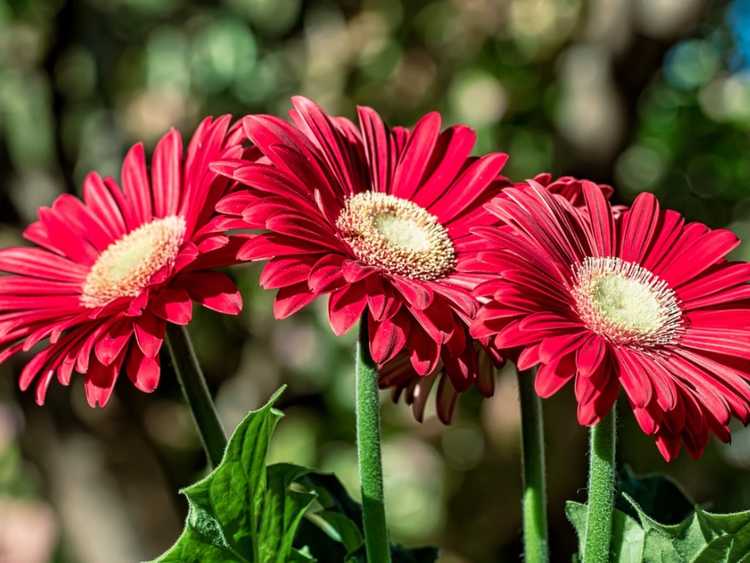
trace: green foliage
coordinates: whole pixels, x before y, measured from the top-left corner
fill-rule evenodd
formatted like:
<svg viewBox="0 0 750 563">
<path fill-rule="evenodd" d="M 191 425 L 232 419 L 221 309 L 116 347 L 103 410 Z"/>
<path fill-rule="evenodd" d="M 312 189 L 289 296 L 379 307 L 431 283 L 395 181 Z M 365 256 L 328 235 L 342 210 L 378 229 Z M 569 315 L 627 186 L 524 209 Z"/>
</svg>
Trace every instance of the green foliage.
<svg viewBox="0 0 750 563">
<path fill-rule="evenodd" d="M 750 563 L 750 511 L 727 514 L 710 513 L 691 503 L 674 483 L 665 477 L 651 476 L 639 479 L 629 473 L 620 480 L 618 507 L 614 515 L 610 562 L 615 563 Z M 578 533 L 580 550 L 586 523 L 586 505 L 571 501 L 566 504 L 566 514 Z"/>
<path fill-rule="evenodd" d="M 272 407 L 284 389 L 277 392 L 264 407 L 247 415 L 234 432 L 220 465 L 205 478 L 183 490 L 189 502 L 189 511 L 184 530 L 173 547 L 155 561 L 159 563 L 222 562 L 265 563 L 345 561 L 349 563 L 365 563 L 361 507 L 350 497 L 335 475 L 316 473 L 307 468 L 291 464 L 266 465 L 266 457 L 273 433 L 283 414 Z M 438 551 L 433 548 L 409 549 L 392 546 L 393 563 L 435 563 Z"/>
</svg>

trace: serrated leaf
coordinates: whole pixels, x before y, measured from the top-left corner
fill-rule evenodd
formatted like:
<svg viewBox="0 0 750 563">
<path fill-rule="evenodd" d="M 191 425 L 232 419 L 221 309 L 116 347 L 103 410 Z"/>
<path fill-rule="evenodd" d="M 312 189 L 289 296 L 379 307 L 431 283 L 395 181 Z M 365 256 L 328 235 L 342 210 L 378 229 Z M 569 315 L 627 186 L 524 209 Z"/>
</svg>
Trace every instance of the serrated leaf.
<svg viewBox="0 0 750 563">
<path fill-rule="evenodd" d="M 685 513 L 686 496 L 674 482 L 658 476 L 651 476 L 641 479 L 629 474 L 620 483 L 623 490 L 618 491 L 617 509 L 614 514 L 612 545 L 612 561 L 618 562 L 669 563 L 750 563 L 750 511 L 731 514 L 716 514 L 707 512 L 697 506 L 692 506 L 689 512 Z M 579 553 L 581 540 L 585 531 L 587 505 L 569 502 L 566 507 L 566 512 L 579 537 Z M 660 520 L 653 512 L 661 514 L 667 521 Z M 681 513 L 685 514 L 679 521 L 675 518 Z M 664 503 L 673 503 L 672 507 L 665 507 Z"/>
<path fill-rule="evenodd" d="M 750 524 L 747 524 L 738 530 L 734 535 L 734 542 L 730 558 L 736 560 L 745 558 L 746 556 L 750 554 Z"/>
<path fill-rule="evenodd" d="M 284 563 L 292 551 L 294 539 L 300 522 L 316 497 L 315 493 L 291 490 L 291 486 L 295 481 L 309 472 L 307 468 L 286 464 L 279 464 L 268 467 L 267 487 L 259 519 L 261 524 L 258 533 L 259 545 L 258 550 L 261 563 Z"/>
<path fill-rule="evenodd" d="M 334 475 L 316 473 L 307 468 L 290 464 L 265 465 L 271 438 L 278 422 L 283 415 L 272 407 L 284 389 L 280 389 L 262 409 L 249 413 L 238 426 L 230 440 L 221 464 L 205 478 L 183 490 L 189 502 L 189 511 L 184 531 L 170 550 L 157 559 L 157 563 L 233 562 L 238 563 L 307 563 L 340 561 L 365 562 L 361 506 L 352 499 L 342 484 Z M 438 551 L 433 548 L 408 549 L 392 545 L 393 563 L 435 563 Z"/>
<path fill-rule="evenodd" d="M 719 514 L 709 512 L 701 509 L 698 512 L 701 518 L 702 523 L 714 533 L 718 534 L 727 533 L 733 534 L 750 524 L 750 511 L 745 511 L 733 513 Z"/>
<path fill-rule="evenodd" d="M 693 557 L 705 546 L 707 542 L 702 530 L 699 519 L 696 513 L 689 514 L 682 522 L 675 524 L 662 524 L 650 517 L 630 495 L 621 492 L 622 497 L 630 504 L 637 514 L 641 525 L 646 533 L 646 539 L 644 547 L 644 561 L 662 561 L 664 557 L 677 561 L 688 561 Z"/>
<path fill-rule="evenodd" d="M 725 534 L 731 535 L 734 539 L 732 549 L 730 553 L 730 560 L 735 561 L 745 557 L 750 553 L 750 511 L 746 511 L 724 514 L 718 514 L 699 509 L 697 511 L 706 534 L 710 534 L 715 537 Z"/>
<path fill-rule="evenodd" d="M 189 502 L 189 511 L 185 530 L 173 548 L 156 561 L 161 562 L 170 554 L 179 553 L 184 561 L 206 561 L 205 555 L 193 556 L 192 551 L 201 552 L 207 545 L 220 552 L 233 554 L 231 560 L 253 563 L 269 563 L 278 561 L 260 550 L 263 545 L 280 541 L 278 537 L 266 535 L 280 533 L 278 528 L 261 528 L 265 504 L 270 502 L 281 503 L 286 507 L 286 501 L 281 501 L 277 482 L 270 494 L 267 487 L 266 457 L 272 434 L 282 414 L 272 407 L 282 392 L 283 387 L 260 409 L 250 412 L 238 426 L 229 441 L 221 463 L 207 477 L 182 490 Z M 286 539 L 279 545 L 286 546 Z M 294 497 L 289 502 L 294 503 Z"/>
<path fill-rule="evenodd" d="M 731 535 L 725 535 L 717 538 L 712 541 L 701 550 L 695 557 L 690 560 L 690 563 L 730 563 L 730 555 L 734 541 Z"/>
<path fill-rule="evenodd" d="M 205 539 L 192 528 L 187 526 L 174 545 L 165 553 L 159 557 L 156 561 L 160 563 L 195 563 L 211 561 L 236 561 L 241 563 L 245 563 L 247 560 L 225 548 L 218 547 Z"/>
<path fill-rule="evenodd" d="M 678 484 L 668 477 L 660 475 L 648 475 L 637 477 L 628 466 L 619 476 L 617 485 L 620 492 L 628 495 L 654 520 L 667 525 L 681 523 L 693 510 L 694 505 Z M 631 510 L 630 503 L 618 502 L 618 508 L 635 517 Z"/>
</svg>

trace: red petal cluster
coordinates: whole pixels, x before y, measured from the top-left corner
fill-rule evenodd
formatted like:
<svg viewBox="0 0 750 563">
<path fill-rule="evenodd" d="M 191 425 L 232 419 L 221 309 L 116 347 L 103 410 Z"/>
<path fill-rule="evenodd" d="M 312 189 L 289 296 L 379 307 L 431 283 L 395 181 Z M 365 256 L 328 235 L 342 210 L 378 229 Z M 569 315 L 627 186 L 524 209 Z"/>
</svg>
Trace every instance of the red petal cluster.
<svg viewBox="0 0 750 563">
<path fill-rule="evenodd" d="M 0 361 L 41 345 L 19 377 L 24 390 L 34 383 L 40 405 L 53 378 L 67 386 L 74 371 L 83 375 L 89 404 L 105 406 L 122 368 L 139 390 L 153 392 L 160 378 L 159 355 L 167 322 L 184 326 L 191 320 L 193 302 L 226 314 L 238 314 L 243 303 L 231 279 L 215 270 L 241 261 L 267 261 L 260 279 L 262 287 L 278 290 L 273 314 L 284 319 L 325 294 L 331 328 L 339 336 L 365 317 L 370 353 L 379 368 L 381 387 L 393 389 L 395 399 L 404 396 L 420 420 L 432 387 L 437 384 L 437 414 L 449 422 L 458 393 L 476 386 L 485 396 L 493 392 L 493 368 L 509 354 L 523 371 L 536 366 L 536 393 L 546 398 L 573 381 L 580 424 L 591 425 L 603 418 L 623 389 L 644 432 L 653 436 L 664 458 L 672 460 L 684 444 L 692 456 L 701 456 L 711 432 L 728 441 L 730 417 L 750 422 L 750 265 L 725 260 L 739 240 L 729 231 L 686 222 L 673 210 L 662 211 L 653 195 L 641 194 L 630 208 L 609 205 L 612 188 L 568 177 L 554 180 L 548 173 L 515 185 L 500 175 L 508 156 L 499 152 L 472 158 L 475 133 L 461 124 L 442 130 L 440 114 L 427 114 L 412 129 L 387 127 L 371 108 L 358 107 L 358 123 L 328 115 L 310 100 L 294 97 L 290 122 L 267 115 L 248 115 L 230 129 L 230 117 L 203 120 L 184 155 L 180 135 L 172 130 L 158 142 L 148 173 L 143 146 L 133 146 L 123 164 L 120 183 L 93 173 L 85 181 L 82 199 L 61 195 L 24 233 L 34 247 L 0 249 L 0 348 Z"/>
<path fill-rule="evenodd" d="M 82 200 L 70 195 L 59 196 L 50 208 L 39 209 L 39 220 L 28 227 L 23 236 L 36 246 L 0 249 L 0 271 L 9 275 L 0 277 L 0 362 L 45 342 L 20 374 L 20 385 L 24 390 L 36 382 L 36 401 L 42 404 L 51 381 L 56 378 L 62 385 L 69 385 L 73 371 L 83 375 L 86 397 L 91 406 L 104 406 L 108 401 L 122 367 L 134 385 L 145 393 L 155 390 L 160 378 L 159 351 L 163 342 L 166 322 L 184 326 L 191 320 L 193 301 L 224 314 L 238 315 L 242 306 L 242 299 L 231 279 L 213 269 L 237 262 L 235 256 L 247 237 L 223 234 L 233 223 L 213 210 L 217 202 L 230 187 L 231 182 L 209 169 L 210 162 L 243 155 L 238 129 L 230 130 L 230 116 L 216 119 L 204 119 L 184 153 L 181 136 L 174 129 L 164 136 L 155 149 L 149 175 L 142 144 L 133 145 L 122 165 L 121 182 L 92 173 L 85 179 Z M 106 250 L 140 227 L 167 217 L 177 218 L 184 227 L 181 244 L 172 259 L 150 277 L 138 295 L 120 297 L 100 306 L 86 306 L 81 299 L 89 272 Z"/>
<path fill-rule="evenodd" d="M 428 390 L 441 374 L 437 402 L 442 420 L 449 420 L 457 393 L 475 385 L 485 394 L 493 392 L 491 361 L 480 360 L 480 346 L 469 338 L 467 326 L 477 307 L 470 290 L 484 278 L 473 273 L 470 266 L 479 250 L 470 228 L 498 222 L 483 206 L 509 184 L 500 174 L 508 156 L 497 152 L 478 158 L 470 156 L 477 135 L 470 129 L 459 125 L 441 131 L 441 116 L 434 112 L 421 118 L 413 129 L 388 128 L 371 108 L 358 107 L 358 124 L 328 115 L 310 100 L 294 97 L 290 123 L 269 115 L 247 116 L 242 121 L 243 131 L 262 154 L 260 160 L 225 160 L 213 168 L 248 187 L 224 197 L 217 210 L 242 220 L 247 228 L 262 230 L 243 247 L 240 257 L 249 260 L 268 260 L 261 277 L 262 287 L 278 290 L 274 306 L 275 318 L 287 318 L 320 296 L 329 295 L 329 321 L 334 334 L 344 334 L 367 312 L 371 355 L 381 369 L 381 386 L 394 388 L 396 398 L 405 391 L 407 401 L 412 402 L 417 418 L 421 418 Z M 385 271 L 360 260 L 338 230 L 336 222 L 349 197 L 368 191 L 392 195 L 420 206 L 436 218 L 448 234 L 455 250 L 456 268 L 439 279 L 427 281 Z"/>
<path fill-rule="evenodd" d="M 538 395 L 549 398 L 568 382 L 573 382 L 578 403 L 578 422 L 592 426 L 608 412 L 623 389 L 643 432 L 654 437 L 659 450 L 667 461 L 676 457 L 683 443 L 693 457 L 701 456 L 711 431 L 724 441 L 729 441 L 729 419 L 734 415 L 746 424 L 750 421 L 750 287 L 750 264 L 729 262 L 726 257 L 740 242 L 728 229 L 713 230 L 700 223 L 688 223 L 675 211 L 661 210 L 653 194 L 640 194 L 631 207 L 617 216 L 599 188 L 587 182 L 583 185 L 584 205 L 583 209 L 531 182 L 532 189 L 509 188 L 487 208 L 507 225 L 503 228 L 476 228 L 486 247 L 479 269 L 500 274 L 475 289 L 484 303 L 471 329 L 474 337 L 487 338 L 496 349 L 516 353 L 520 370 L 538 366 L 535 383 Z M 625 344 L 588 324 L 579 316 L 574 293 L 576 271 L 587 258 L 611 257 L 647 270 L 675 296 L 680 315 L 680 328 L 669 342 L 658 345 Z"/>
</svg>

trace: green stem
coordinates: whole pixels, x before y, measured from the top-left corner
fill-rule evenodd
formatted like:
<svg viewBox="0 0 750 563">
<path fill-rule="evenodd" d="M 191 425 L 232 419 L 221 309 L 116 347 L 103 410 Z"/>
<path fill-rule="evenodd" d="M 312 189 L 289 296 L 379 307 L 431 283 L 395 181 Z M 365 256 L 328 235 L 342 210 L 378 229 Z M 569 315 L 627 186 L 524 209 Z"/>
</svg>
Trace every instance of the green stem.
<svg viewBox="0 0 750 563">
<path fill-rule="evenodd" d="M 544 425 L 541 401 L 534 389 L 534 377 L 531 371 L 522 372 L 517 371 L 522 424 L 523 488 L 522 510 L 523 514 L 524 560 L 529 563 L 545 563 L 549 562 L 545 460 Z"/>
<path fill-rule="evenodd" d="M 595 426 L 590 429 L 590 456 L 588 498 L 588 508 L 584 541 L 583 563 L 605 563 L 609 561 L 614 505 L 616 431 L 616 409 L 613 405 L 611 412 Z"/>
<path fill-rule="evenodd" d="M 390 552 L 385 513 L 382 464 L 381 460 L 378 376 L 376 367 L 369 353 L 369 346 L 367 318 L 365 313 L 360 322 L 359 334 L 356 357 L 356 405 L 358 460 L 361 485 L 365 539 L 368 563 L 391 563 Z"/>
<path fill-rule="evenodd" d="M 210 467 L 214 468 L 221 462 L 227 443 L 227 439 L 198 361 L 188 332 L 185 327 L 168 324 L 166 341 L 170 352 L 173 366 L 183 392 L 184 397 L 190 409 L 202 443 L 208 459 Z"/>
</svg>

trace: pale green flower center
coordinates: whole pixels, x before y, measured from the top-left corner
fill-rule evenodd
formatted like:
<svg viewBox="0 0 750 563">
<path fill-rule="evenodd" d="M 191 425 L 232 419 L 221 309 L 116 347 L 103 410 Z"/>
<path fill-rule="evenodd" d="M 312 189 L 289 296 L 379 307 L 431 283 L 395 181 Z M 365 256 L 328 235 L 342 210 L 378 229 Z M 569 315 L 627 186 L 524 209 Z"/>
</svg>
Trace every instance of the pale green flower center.
<svg viewBox="0 0 750 563">
<path fill-rule="evenodd" d="M 648 270 L 635 263 L 626 262 L 618 258 L 588 258 L 574 270 L 574 282 L 573 293 L 578 314 L 588 328 L 616 343 L 647 347 L 673 343 L 682 328 L 682 312 L 674 292 L 667 283 Z"/>
<path fill-rule="evenodd" d="M 445 276 L 454 269 L 456 260 L 453 244 L 446 230 L 432 214 L 413 202 L 390 195 L 376 192 L 363 192 L 348 199 L 337 220 L 336 224 L 341 236 L 350 246 L 355 255 L 366 265 L 377 267 L 391 273 L 422 280 L 434 280 Z"/>
<path fill-rule="evenodd" d="M 174 263 L 184 238 L 186 226 L 183 217 L 171 216 L 144 224 L 110 245 L 99 257 L 92 267 L 85 281 L 81 298 L 82 305 L 89 308 L 101 307 L 121 297 L 136 297 L 149 283 L 153 275 L 161 269 Z"/>
<path fill-rule="evenodd" d="M 387 213 L 376 217 L 375 222 L 375 229 L 387 240 L 394 246 L 417 252 L 422 252 L 430 249 L 430 241 L 426 232 L 415 220 Z"/>
</svg>

